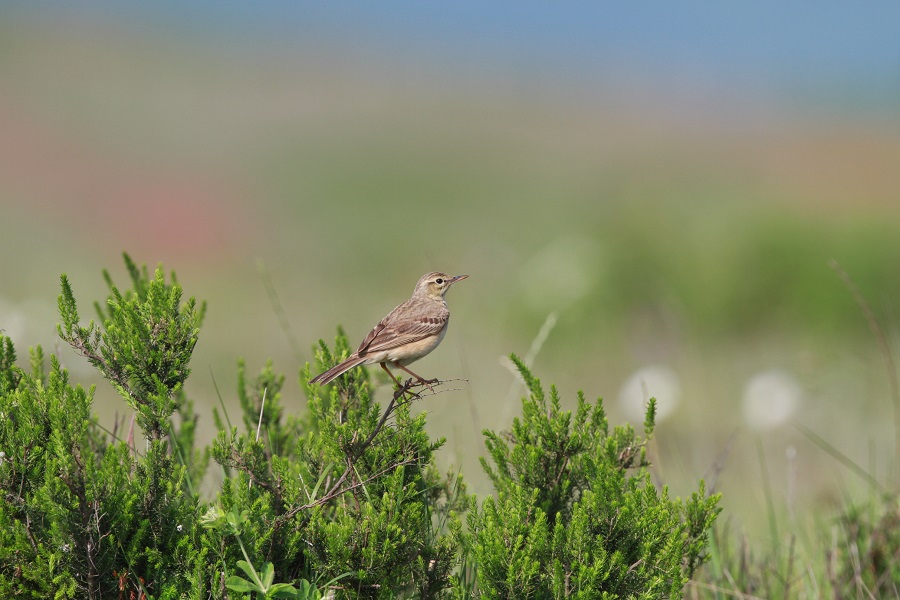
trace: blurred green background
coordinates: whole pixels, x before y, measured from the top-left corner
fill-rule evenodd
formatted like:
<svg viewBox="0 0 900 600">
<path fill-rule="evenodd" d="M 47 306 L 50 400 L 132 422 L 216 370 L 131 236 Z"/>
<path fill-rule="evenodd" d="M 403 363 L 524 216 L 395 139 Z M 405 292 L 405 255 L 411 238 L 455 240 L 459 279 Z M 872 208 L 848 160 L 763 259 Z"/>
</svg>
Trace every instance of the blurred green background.
<svg viewBox="0 0 900 600">
<path fill-rule="evenodd" d="M 895 5 L 789 8 L 768 1 L 742 8 L 687 4 L 663 9 L 572 5 L 565 11 L 533 3 L 387 4 L 193 3 L 129 4 L 94 2 L 64 9 L 49 3 L 10 2 L 0 8 L 0 325 L 21 350 L 37 344 L 60 354 L 79 382 L 98 383 L 88 367 L 55 339 L 58 275 L 68 273 L 85 317 L 104 294 L 103 267 L 123 286 L 122 250 L 140 262 L 175 270 L 187 293 L 210 302 L 188 386 L 210 440 L 216 383 L 227 406 L 235 407 L 235 361 L 243 356 L 254 370 L 271 357 L 288 378 L 286 406 L 304 410 L 296 375 L 320 337 L 330 341 L 341 323 L 354 344 L 431 269 L 471 275 L 448 295 L 454 322 L 440 349 L 416 367 L 424 375 L 469 380 L 423 403 L 432 433 L 448 437 L 441 461 L 461 468 L 477 493 L 490 490 L 480 470 L 481 428 L 507 428 L 522 393 L 502 356 L 532 354 L 536 375 L 557 385 L 570 406 L 577 390 L 605 398 L 613 423 L 639 422 L 642 401 L 655 394 L 663 412 L 654 450 L 658 480 L 685 494 L 704 476 L 724 493 L 725 517 L 761 537 L 767 484 L 779 514 L 804 520 L 866 491 L 861 482 L 796 428 L 799 422 L 884 481 L 897 465 L 893 405 L 884 358 L 858 305 L 829 262 L 836 259 L 870 303 L 892 348 L 896 350 L 900 271 L 900 13 Z M 126 408 L 102 383 L 97 392 L 98 412 L 106 423 Z M 274 307 L 269 282 L 285 313 Z"/>
</svg>

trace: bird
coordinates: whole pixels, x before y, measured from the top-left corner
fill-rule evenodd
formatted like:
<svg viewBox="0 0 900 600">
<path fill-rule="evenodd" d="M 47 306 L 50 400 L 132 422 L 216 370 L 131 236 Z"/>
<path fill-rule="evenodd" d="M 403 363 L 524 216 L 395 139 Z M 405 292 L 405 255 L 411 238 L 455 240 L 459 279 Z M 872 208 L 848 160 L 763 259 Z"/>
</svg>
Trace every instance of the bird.
<svg viewBox="0 0 900 600">
<path fill-rule="evenodd" d="M 427 355 L 437 347 L 445 336 L 449 322 L 450 312 L 444 296 L 452 285 L 468 277 L 464 275 L 450 276 L 442 272 L 428 272 L 419 279 L 411 297 L 388 313 L 368 334 L 356 350 L 344 361 L 311 379 L 310 383 L 326 384 L 357 365 L 378 363 L 399 387 L 403 386 L 387 365 L 403 370 L 433 391 L 430 384 L 437 383 L 437 379 L 427 380 L 406 367 L 410 364 Z"/>
</svg>

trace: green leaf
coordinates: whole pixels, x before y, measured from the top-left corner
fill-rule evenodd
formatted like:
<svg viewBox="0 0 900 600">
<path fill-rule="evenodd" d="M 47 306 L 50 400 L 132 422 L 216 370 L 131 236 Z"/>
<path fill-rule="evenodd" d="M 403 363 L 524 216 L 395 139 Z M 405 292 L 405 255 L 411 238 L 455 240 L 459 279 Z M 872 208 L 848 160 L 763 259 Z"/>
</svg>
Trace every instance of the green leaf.
<svg viewBox="0 0 900 600">
<path fill-rule="evenodd" d="M 263 567 L 262 572 L 260 577 L 264 591 L 269 590 L 270 586 L 271 586 L 274 579 L 274 566 L 272 562 L 267 562 Z"/>
<path fill-rule="evenodd" d="M 297 590 L 293 585 L 281 583 L 282 584 L 274 584 L 268 591 L 267 596 L 271 598 L 307 598 L 311 599 L 315 597 L 308 595 L 306 591 Z"/>
<path fill-rule="evenodd" d="M 244 560 L 237 560 L 236 565 L 242 570 L 255 582 L 259 582 L 259 578 L 257 573 L 255 569 L 251 564 Z"/>
<path fill-rule="evenodd" d="M 256 585 L 236 575 L 231 575 L 226 581 L 226 587 L 231 590 L 237 592 L 247 592 L 260 591 Z"/>
</svg>

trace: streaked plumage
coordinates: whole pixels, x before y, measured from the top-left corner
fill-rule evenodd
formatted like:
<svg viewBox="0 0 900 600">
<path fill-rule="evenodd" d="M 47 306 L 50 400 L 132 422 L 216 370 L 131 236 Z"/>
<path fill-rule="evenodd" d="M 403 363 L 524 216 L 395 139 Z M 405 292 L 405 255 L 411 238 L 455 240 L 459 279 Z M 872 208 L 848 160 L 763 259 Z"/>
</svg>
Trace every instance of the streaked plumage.
<svg viewBox="0 0 900 600">
<path fill-rule="evenodd" d="M 440 272 L 430 272 L 420 278 L 410 299 L 396 307 L 372 329 L 354 353 L 343 362 L 311 379 L 310 383 L 326 384 L 348 370 L 361 364 L 380 364 L 396 382 L 401 385 L 388 368 L 388 365 L 398 367 L 425 383 L 425 379 L 405 367 L 426 355 L 436 348 L 446 333 L 450 314 L 444 295 L 453 284 L 468 277 L 464 275 L 452 277 Z"/>
</svg>

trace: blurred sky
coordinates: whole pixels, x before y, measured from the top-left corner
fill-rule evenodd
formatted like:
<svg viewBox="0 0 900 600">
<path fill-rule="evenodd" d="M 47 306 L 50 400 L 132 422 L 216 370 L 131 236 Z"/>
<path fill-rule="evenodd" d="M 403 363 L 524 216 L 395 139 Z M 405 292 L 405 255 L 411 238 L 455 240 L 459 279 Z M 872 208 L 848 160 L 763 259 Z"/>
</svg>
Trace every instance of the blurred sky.
<svg viewBox="0 0 900 600">
<path fill-rule="evenodd" d="M 444 65 L 470 64 L 508 76 L 516 74 L 585 77 L 632 69 L 656 76 L 677 76 L 681 71 L 713 78 L 780 85 L 863 80 L 900 83 L 900 6 L 896 2 L 878 1 L 854 4 L 835 2 L 784 2 L 720 3 L 693 1 L 674 3 L 550 3 L 529 1 L 471 2 L 292 2 L 288 0 L 255 2 L 213 1 L 112 2 L 90 1 L 64 6 L 57 2 L 7 0 L 4 11 L 125 20 L 205 37 L 211 36 L 228 45 L 277 43 L 281 45 L 328 42 L 357 49 L 391 53 L 396 59 L 444 61 Z"/>
<path fill-rule="evenodd" d="M 495 270 L 541 265 L 549 277 L 561 262 L 591 265 L 608 244 L 640 244 L 614 222 L 624 216 L 662 237 L 670 215 L 655 216 L 640 204 L 696 204 L 683 228 L 714 221 L 720 207 L 736 203 L 798 206 L 803 214 L 898 205 L 900 141 L 900 4 L 895 2 L 839 3 L 637 3 L 441 2 L 81 2 L 5 1 L 0 11 L 0 198 L 8 215 L 20 215 L 22 227 L 7 233 L 6 242 L 37 240 L 95 251 L 91 259 L 129 248 L 139 261 L 247 261 L 251 275 L 256 256 L 269 262 L 306 255 L 291 266 L 324 284 L 350 269 L 390 290 L 436 262 L 497 260 Z M 379 239 L 377 226 L 408 213 L 443 221 L 446 248 L 433 243 L 424 229 Z M 85 255 L 47 252 L 30 256 L 38 265 L 64 271 L 85 263 Z M 24 272 L 8 266 L 9 296 L 27 296 Z M 374 276 L 388 255 L 397 258 L 389 283 Z M 341 234 L 349 243 L 316 252 Z M 98 218 L 115 224 L 85 235 Z M 722 221 L 739 223 L 743 217 L 735 212 Z M 552 297 L 540 310 L 559 308 Z M 532 216 L 517 223 L 505 214 Z"/>
</svg>

